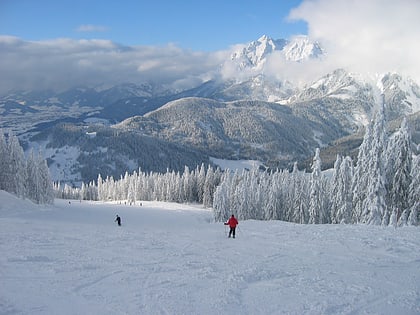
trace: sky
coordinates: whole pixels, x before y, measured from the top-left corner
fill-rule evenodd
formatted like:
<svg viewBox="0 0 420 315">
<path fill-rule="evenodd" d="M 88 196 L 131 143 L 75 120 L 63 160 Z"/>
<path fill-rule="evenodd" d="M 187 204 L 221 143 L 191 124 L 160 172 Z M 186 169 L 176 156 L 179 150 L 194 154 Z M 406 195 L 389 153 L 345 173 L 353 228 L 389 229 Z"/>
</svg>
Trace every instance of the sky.
<svg viewBox="0 0 420 315">
<path fill-rule="evenodd" d="M 88 0 L 58 1 L 0 0 L 0 94 L 10 90 L 35 89 L 64 89 L 79 85 L 94 86 L 127 82 L 158 82 L 179 89 L 190 88 L 215 77 L 215 71 L 224 71 L 223 65 L 230 57 L 234 50 L 265 35 L 278 39 L 291 39 L 296 35 L 307 35 L 312 41 L 316 41 L 324 48 L 325 56 L 320 60 L 303 63 L 290 63 L 277 54 L 268 61 L 264 73 L 295 83 L 310 83 L 333 70 L 339 68 L 369 76 L 391 72 L 397 72 L 420 82 L 419 36 L 420 32 L 420 0 L 305 0 L 213 1 L 209 2 L 188 0 L 178 1 L 106 1 Z"/>
<path fill-rule="evenodd" d="M 300 0 L 245 0 L 240 2 L 221 0 L 204 1 L 188 0 L 132 0 L 126 1 L 70 0 L 57 1 L 53 0 L 0 0 L 0 33 L 15 36 L 30 41 L 49 40 L 59 38 L 84 39 L 105 39 L 124 45 L 134 46 L 143 45 L 163 46 L 172 43 L 182 48 L 200 51 L 213 51 L 227 49 L 230 45 L 252 41 L 265 34 L 275 38 L 287 38 L 291 35 L 306 33 L 306 23 L 302 21 L 291 21 L 287 19 L 290 10 L 301 2 Z"/>
</svg>

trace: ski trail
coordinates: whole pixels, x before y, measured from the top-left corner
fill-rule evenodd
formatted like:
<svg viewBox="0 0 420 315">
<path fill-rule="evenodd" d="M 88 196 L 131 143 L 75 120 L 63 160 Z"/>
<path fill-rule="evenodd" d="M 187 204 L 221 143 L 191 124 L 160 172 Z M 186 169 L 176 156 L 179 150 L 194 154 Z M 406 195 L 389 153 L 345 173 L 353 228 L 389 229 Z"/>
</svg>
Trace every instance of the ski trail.
<svg viewBox="0 0 420 315">
<path fill-rule="evenodd" d="M 418 271 L 420 236 L 419 228 L 390 229 L 361 226 L 347 226 L 297 225 L 275 221 L 263 222 L 250 220 L 241 222 L 236 239 L 227 239 L 222 223 L 213 223 L 209 211 L 180 211 L 181 205 L 171 205 L 171 209 L 121 206 L 118 211 L 124 222 L 120 228 L 113 221 L 116 212 L 115 205 L 83 203 L 70 205 L 62 203 L 55 211 L 34 211 L 12 217 L 0 217 L 0 313 L 37 314 L 143 314 L 148 315 L 163 314 L 250 314 L 291 314 L 302 315 L 323 314 L 327 315 L 359 313 L 416 315 L 420 313 L 420 280 Z"/>
<path fill-rule="evenodd" d="M 118 271 L 113 272 L 109 274 L 108 274 L 98 277 L 97 278 L 87 282 L 75 287 L 73 290 L 74 292 L 78 292 L 82 290 L 90 287 L 97 284 L 102 281 L 106 279 L 114 276 L 123 272 L 124 271 L 120 270 Z"/>
</svg>

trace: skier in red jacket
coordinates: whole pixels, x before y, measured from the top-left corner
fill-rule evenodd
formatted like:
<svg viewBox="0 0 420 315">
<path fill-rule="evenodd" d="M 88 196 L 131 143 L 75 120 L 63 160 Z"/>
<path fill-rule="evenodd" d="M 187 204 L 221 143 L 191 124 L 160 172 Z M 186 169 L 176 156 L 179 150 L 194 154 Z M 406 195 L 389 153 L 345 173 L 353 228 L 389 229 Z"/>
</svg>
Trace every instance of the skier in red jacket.
<svg viewBox="0 0 420 315">
<path fill-rule="evenodd" d="M 230 238 L 231 236 L 232 234 L 234 239 L 235 238 L 235 234 L 236 226 L 239 224 L 237 219 L 235 218 L 233 214 L 232 215 L 227 222 L 224 223 L 224 225 L 229 225 L 230 229 L 228 237 Z"/>
</svg>

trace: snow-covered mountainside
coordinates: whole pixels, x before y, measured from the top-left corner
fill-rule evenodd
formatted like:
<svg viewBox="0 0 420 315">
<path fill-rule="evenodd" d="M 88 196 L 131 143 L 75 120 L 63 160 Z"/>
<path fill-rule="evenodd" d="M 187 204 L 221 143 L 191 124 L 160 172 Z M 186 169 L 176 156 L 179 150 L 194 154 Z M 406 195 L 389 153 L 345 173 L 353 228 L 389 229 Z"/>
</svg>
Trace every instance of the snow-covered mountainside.
<svg viewBox="0 0 420 315">
<path fill-rule="evenodd" d="M 195 147 L 207 152 L 216 157 L 228 157 L 232 159 L 252 159 L 252 156 L 258 156 L 263 163 L 270 161 L 288 161 L 291 156 L 296 157 L 310 154 L 310 147 L 327 143 L 344 134 L 340 128 L 331 128 L 320 121 L 314 116 L 310 119 L 306 119 L 295 113 L 292 108 L 277 104 L 255 101 L 218 102 L 209 99 L 197 98 L 186 98 L 171 102 L 144 116 L 158 123 L 161 127 L 154 135 L 170 141 L 177 139 L 186 145 Z M 143 129 L 140 124 L 137 128 Z"/>
<path fill-rule="evenodd" d="M 388 106 L 388 110 L 389 118 L 394 118 L 399 117 L 403 114 L 408 114 L 415 113 L 420 111 L 420 89 L 419 85 L 412 80 L 408 78 L 404 78 L 400 75 L 396 73 L 388 74 L 384 75 L 380 82 L 385 97 L 385 101 Z"/>
<path fill-rule="evenodd" d="M 98 174 L 111 175 L 117 178 L 126 171 L 132 172 L 140 167 L 145 171 L 164 171 L 168 168 L 181 172 L 187 164 L 191 169 L 202 163 L 211 164 L 210 158 L 258 160 L 269 167 L 285 167 L 292 161 L 306 157 L 312 153 L 311 148 L 324 145 L 347 133 L 337 123 L 325 124 L 322 117 L 328 114 L 321 111 L 314 111 L 310 119 L 301 108 L 294 109 L 283 105 L 258 101 L 219 102 L 212 99 L 196 98 L 185 98 L 170 102 L 158 109 L 143 116 L 134 116 L 114 125 L 109 125 L 96 121 L 79 125 L 65 122 L 45 128 L 30 139 L 30 146 L 41 150 L 49 162 L 54 181 L 62 178 L 76 182 L 95 180 Z"/>
<path fill-rule="evenodd" d="M 324 52 L 320 45 L 303 36 L 287 40 L 276 40 L 264 36 L 246 45 L 239 45 L 228 60 L 213 72 L 219 75 L 188 90 L 178 91 L 172 90 L 156 82 L 139 84 L 124 83 L 114 86 L 79 87 L 65 91 L 16 91 L 0 97 L 0 128 L 6 132 L 10 129 L 17 134 L 25 148 L 41 148 L 45 154 L 56 180 L 92 180 L 100 169 L 103 175 L 119 176 L 124 173 L 141 167 L 148 170 L 183 169 L 183 159 L 189 165 L 208 163 L 211 156 L 223 159 L 244 159 L 255 160 L 272 167 L 284 166 L 312 155 L 316 147 L 326 147 L 341 137 L 353 134 L 368 124 L 378 103 L 378 97 L 382 92 L 386 105 L 387 120 L 397 120 L 406 115 L 413 115 L 410 121 L 413 136 L 419 132 L 418 116 L 412 114 L 420 112 L 420 88 L 415 82 L 396 73 L 379 75 L 373 80 L 368 81 L 362 76 L 339 68 L 302 87 L 298 87 L 286 80 L 279 80 L 265 73 L 267 62 L 275 53 L 286 61 L 305 65 L 306 61 L 324 57 Z M 222 73 L 227 65 L 235 69 L 234 76 L 224 77 Z M 95 158 L 96 164 L 88 163 L 91 157 Z M 137 146 L 148 149 L 138 151 Z"/>
<path fill-rule="evenodd" d="M 235 239 L 228 239 L 224 225 L 213 221 L 212 212 L 197 206 L 154 202 L 145 202 L 131 206 L 114 203 L 56 200 L 55 206 L 39 206 L 0 191 L 0 282 L 0 314 L 142 314 L 146 315 L 165 314 L 264 314 L 326 314 L 401 314 L 412 315 L 420 313 L 420 275 L 418 268 L 420 257 L 420 229 L 416 227 L 399 228 L 361 225 L 300 225 L 277 221 L 240 221 Z M 117 213 L 122 219 L 122 226 L 118 227 L 114 220 Z"/>
<path fill-rule="evenodd" d="M 206 164 L 210 161 L 208 155 L 192 147 L 188 147 L 176 141 L 170 142 L 164 139 L 147 135 L 144 131 L 140 130 L 136 132 L 126 129 L 112 127 L 99 122 L 90 124 L 81 124 L 61 123 L 47 128 L 31 137 L 27 145 L 37 151 L 41 151 L 48 162 L 53 181 L 64 181 L 77 185 L 97 179 L 98 174 L 118 178 L 128 172 L 132 172 L 141 168 L 145 171 L 165 172 L 167 169 L 181 171 L 187 166 L 194 169 L 196 165 Z M 154 122 L 142 125 L 147 129 L 160 130 Z"/>
</svg>

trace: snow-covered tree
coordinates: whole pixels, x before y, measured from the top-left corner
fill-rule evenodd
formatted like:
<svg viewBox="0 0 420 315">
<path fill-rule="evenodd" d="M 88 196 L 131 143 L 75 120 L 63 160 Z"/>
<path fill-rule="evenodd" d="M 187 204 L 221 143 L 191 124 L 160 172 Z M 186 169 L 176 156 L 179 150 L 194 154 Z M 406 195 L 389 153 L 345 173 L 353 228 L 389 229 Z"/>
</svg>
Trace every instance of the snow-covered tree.
<svg viewBox="0 0 420 315">
<path fill-rule="evenodd" d="M 8 149 L 6 141 L 4 134 L 3 134 L 0 129 L 0 190 L 7 190 L 8 186 L 8 179 L 10 175 L 9 166 L 10 162 L 9 161 L 10 155 L 9 157 Z"/>
<path fill-rule="evenodd" d="M 398 218 L 397 209 L 395 208 L 393 208 L 390 215 L 389 222 L 389 226 L 397 227 L 397 216 Z"/>
<path fill-rule="evenodd" d="M 216 181 L 217 183 L 217 179 L 212 168 L 209 165 L 206 176 L 204 184 L 203 195 L 203 202 L 204 206 L 209 207 L 213 204 L 213 197 L 215 186 Z"/>
<path fill-rule="evenodd" d="M 9 135 L 7 150 L 9 155 L 8 162 L 8 168 L 6 168 L 6 173 L 7 181 L 5 190 L 15 194 L 19 197 L 25 197 L 26 192 L 25 189 L 25 182 L 27 177 L 25 163 L 25 158 L 23 150 L 19 143 L 17 136 L 10 132 Z"/>
<path fill-rule="evenodd" d="M 98 200 L 105 201 L 106 199 L 105 189 L 103 184 L 103 180 L 101 174 L 98 174 L 97 184 L 98 196 Z"/>
<path fill-rule="evenodd" d="M 285 201 L 283 197 L 282 190 L 283 190 L 281 184 L 282 184 L 280 179 L 279 172 L 275 172 L 274 174 L 271 174 L 271 181 L 266 181 L 266 187 L 262 190 L 267 192 L 266 203 L 263 208 L 265 209 L 264 216 L 264 220 L 278 220 L 283 219 L 282 209 L 282 205 Z"/>
<path fill-rule="evenodd" d="M 353 168 L 353 162 L 351 158 L 347 156 L 342 161 L 339 170 L 338 179 L 338 201 L 337 206 L 338 206 L 335 217 L 335 223 L 351 223 L 352 211 L 352 192 Z"/>
<path fill-rule="evenodd" d="M 230 172 L 225 172 L 222 177 L 220 185 L 216 189 L 214 194 L 213 203 L 213 209 L 214 213 L 215 221 L 226 221 L 231 213 L 230 205 L 231 207 L 230 194 L 230 189 L 232 186 L 232 181 L 233 177 Z"/>
<path fill-rule="evenodd" d="M 241 184 L 244 186 L 244 190 L 246 194 L 249 201 L 249 205 L 247 207 L 248 218 L 257 219 L 263 219 L 264 217 L 263 213 L 264 213 L 263 197 L 264 181 L 262 178 L 265 173 L 260 173 L 257 167 L 253 167 L 250 171 L 244 171 L 246 180 Z"/>
<path fill-rule="evenodd" d="M 204 189 L 206 177 L 206 173 L 204 164 L 201 164 L 201 166 L 198 172 L 197 173 L 197 187 L 198 201 L 199 203 L 203 203 Z"/>
<path fill-rule="evenodd" d="M 287 221 L 303 224 L 308 223 L 309 219 L 309 196 L 307 192 L 309 191 L 309 181 L 307 180 L 308 176 L 305 176 L 305 172 L 299 172 L 297 165 L 295 162 L 292 173 L 290 175 L 290 180 L 287 181 L 287 186 L 289 193 L 290 205 L 286 211 L 291 210 L 290 214 L 286 218 Z"/>
<path fill-rule="evenodd" d="M 38 203 L 45 204 L 49 204 L 53 203 L 54 197 L 54 193 L 53 188 L 52 181 L 47 163 L 45 159 L 43 159 L 42 155 L 38 153 L 37 165 L 38 163 L 39 180 L 39 184 L 41 191 L 41 193 L 38 200 Z"/>
<path fill-rule="evenodd" d="M 127 201 L 131 206 L 131 204 L 135 204 L 136 200 L 136 191 L 135 193 L 136 183 L 137 173 L 134 171 L 132 175 L 127 177 L 128 182 L 127 195 Z"/>
<path fill-rule="evenodd" d="M 323 198 L 325 197 L 325 192 L 322 190 L 324 185 L 323 180 L 323 176 L 321 170 L 321 166 L 320 151 L 317 147 L 313 161 L 312 167 L 312 171 L 310 183 L 310 194 L 309 201 L 310 199 L 309 208 L 309 223 L 314 224 L 318 224 L 327 223 L 326 219 L 326 215 L 325 211 Z"/>
<path fill-rule="evenodd" d="M 0 133 L 0 189 L 7 191 L 16 195 L 21 198 L 28 198 L 35 202 L 44 204 L 53 202 L 54 196 L 53 184 L 50 175 L 48 167 L 45 160 L 40 153 L 36 156 L 31 149 L 26 159 L 18 138 L 10 131 L 6 140 L 4 134 Z"/>
<path fill-rule="evenodd" d="M 40 173 L 38 167 L 38 163 L 33 151 L 34 150 L 31 150 L 28 156 L 26 163 L 27 178 L 26 185 L 27 197 L 32 200 L 34 201 L 38 201 L 41 193 L 40 181 Z"/>
<path fill-rule="evenodd" d="M 401 221 L 407 221 L 405 217 L 409 209 L 409 202 L 408 198 L 409 188 L 411 181 L 412 156 L 410 135 L 407 124 L 406 119 L 404 119 L 399 130 L 395 133 L 388 143 L 386 159 L 386 171 L 387 203 L 388 207 L 399 209 L 401 215 L 405 214 Z"/>
<path fill-rule="evenodd" d="M 369 154 L 373 137 L 372 132 L 372 124 L 367 124 L 365 134 L 362 142 L 359 148 L 357 160 L 357 166 L 355 167 L 352 186 L 353 198 L 352 202 L 353 206 L 352 217 L 352 223 L 359 223 L 362 221 L 363 205 L 364 202 L 367 197 L 368 175 L 369 165 Z"/>
<path fill-rule="evenodd" d="M 382 224 L 387 225 L 388 221 L 385 198 L 386 195 L 383 153 L 386 147 L 385 140 L 385 127 L 384 104 L 382 104 L 379 111 L 376 113 L 373 125 L 371 145 L 368 154 L 367 165 L 368 163 L 367 174 L 366 198 L 363 202 L 363 207 L 361 221 L 363 223 L 378 225 Z"/>
<path fill-rule="evenodd" d="M 336 160 L 334 164 L 333 173 L 330 182 L 330 193 L 329 191 L 331 204 L 330 205 L 330 219 L 333 224 L 339 223 L 341 221 L 337 218 L 337 214 L 338 210 L 341 206 L 342 197 L 341 194 L 341 188 L 339 184 L 340 180 L 340 169 L 342 162 L 342 157 L 339 155 L 337 155 Z"/>
<path fill-rule="evenodd" d="M 408 198 L 408 204 L 410 213 L 408 219 L 408 225 L 418 225 L 420 221 L 419 219 L 420 211 L 420 156 L 416 156 L 411 163 L 413 163 L 411 173 L 411 183 L 409 187 Z"/>
<path fill-rule="evenodd" d="M 236 214 L 237 218 L 244 220 L 254 218 L 251 211 L 251 195 L 249 195 L 247 186 L 248 176 L 242 172 L 240 179 L 235 186 L 235 188 L 231 197 L 232 200 L 230 209 L 232 213 Z M 238 178 L 237 174 L 235 174 L 234 178 Z"/>
</svg>

